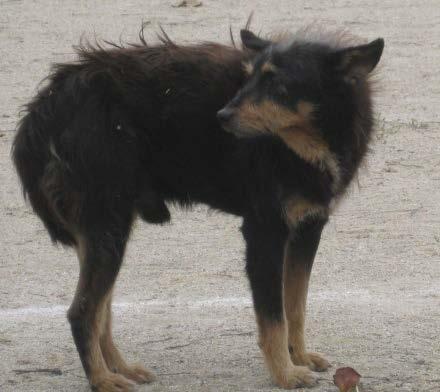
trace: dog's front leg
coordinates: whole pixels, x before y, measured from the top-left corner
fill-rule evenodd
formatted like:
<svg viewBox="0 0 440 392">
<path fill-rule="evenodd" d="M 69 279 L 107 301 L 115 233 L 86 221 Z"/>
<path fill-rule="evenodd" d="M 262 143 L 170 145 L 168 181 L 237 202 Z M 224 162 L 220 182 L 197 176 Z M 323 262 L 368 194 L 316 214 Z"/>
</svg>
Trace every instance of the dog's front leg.
<svg viewBox="0 0 440 392">
<path fill-rule="evenodd" d="M 289 389 L 301 386 L 307 386 L 315 384 L 312 373 L 306 367 L 296 366 L 292 363 L 288 348 L 288 328 L 285 318 L 283 302 L 283 264 L 285 243 L 288 235 L 288 230 L 283 222 L 262 222 L 258 219 L 246 217 L 244 221 L 243 228 L 243 234 L 247 244 L 246 255 L 246 267 L 252 291 L 255 311 L 259 329 L 259 343 L 264 355 L 267 365 L 274 380 L 279 387 Z"/>
<path fill-rule="evenodd" d="M 314 259 L 320 240 L 322 230 L 326 220 L 319 218 L 309 218 L 308 220 L 300 222 L 292 229 L 287 242 L 285 251 L 284 268 L 284 291 L 285 311 L 288 322 L 288 331 L 289 349 L 293 363 L 296 365 L 304 365 L 315 371 L 324 371 L 330 366 L 328 361 L 320 355 L 316 353 L 306 352 L 305 348 L 304 329 L 308 285 L 311 271 Z"/>
</svg>

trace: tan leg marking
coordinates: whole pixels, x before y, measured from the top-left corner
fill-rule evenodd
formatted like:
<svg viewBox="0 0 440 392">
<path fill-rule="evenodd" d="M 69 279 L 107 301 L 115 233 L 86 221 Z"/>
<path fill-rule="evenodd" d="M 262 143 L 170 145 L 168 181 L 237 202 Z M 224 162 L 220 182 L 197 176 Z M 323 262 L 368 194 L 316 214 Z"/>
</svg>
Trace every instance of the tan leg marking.
<svg viewBox="0 0 440 392">
<path fill-rule="evenodd" d="M 112 292 L 107 296 L 106 300 L 103 318 L 101 320 L 101 324 L 100 345 L 103 356 L 110 371 L 120 374 L 129 379 L 139 384 L 148 383 L 154 381 L 155 377 L 153 373 L 146 369 L 141 365 L 133 364 L 135 365 L 128 365 L 115 345 L 112 336 L 112 312 L 111 308 L 112 298 Z"/>
<path fill-rule="evenodd" d="M 314 371 L 325 371 L 330 365 L 328 361 L 320 355 L 316 353 L 307 353 L 305 347 L 304 327 L 305 323 L 306 306 L 309 278 L 310 274 L 305 266 L 298 263 L 294 263 L 288 259 L 289 253 L 286 246 L 286 255 L 284 265 L 284 300 L 286 316 L 288 323 L 288 340 L 291 358 L 295 365 L 307 366 Z"/>
<path fill-rule="evenodd" d="M 78 236 L 77 239 L 77 252 L 80 263 L 80 276 L 74 300 L 68 313 L 73 313 L 77 312 L 82 314 L 82 318 L 86 320 L 90 334 L 88 340 L 82 343 L 88 348 L 85 360 L 89 369 L 88 379 L 90 384 L 96 392 L 127 392 L 132 391 L 135 384 L 131 381 L 121 375 L 112 373 L 108 368 L 101 349 L 100 338 L 103 322 L 103 318 L 106 312 L 106 301 L 108 296 L 104 297 L 97 303 L 92 303 L 93 298 L 87 298 L 87 292 L 86 288 L 90 284 L 89 280 L 94 278 L 99 280 L 99 277 L 90 277 L 85 271 L 89 268 L 85 265 L 86 249 L 86 245 L 84 240 Z M 82 301 L 89 301 L 85 306 Z M 86 310 L 85 312 L 80 309 L 84 307 Z"/>
<path fill-rule="evenodd" d="M 310 386 L 316 384 L 312 374 L 306 367 L 298 366 L 294 366 L 290 358 L 288 349 L 287 326 L 285 322 L 278 322 L 258 319 L 260 346 L 263 352 L 267 366 L 275 383 L 282 388 L 290 389 L 302 386 Z"/>
<path fill-rule="evenodd" d="M 93 326 L 93 330 L 90 341 L 90 345 L 91 347 L 89 360 L 90 366 L 90 383 L 98 392 L 128 391 L 132 391 L 134 384 L 126 378 L 121 375 L 112 373 L 109 369 L 104 358 L 100 343 L 101 328 L 106 311 L 105 310 L 105 302 L 101 304 L 96 317 L 96 321 Z"/>
<path fill-rule="evenodd" d="M 329 213 L 328 207 L 315 203 L 309 201 L 300 196 L 296 196 L 298 197 L 293 197 L 284 203 L 284 212 L 286 219 L 288 225 L 292 227 L 295 226 L 305 219 L 309 217 L 321 217 L 326 218 Z"/>
</svg>

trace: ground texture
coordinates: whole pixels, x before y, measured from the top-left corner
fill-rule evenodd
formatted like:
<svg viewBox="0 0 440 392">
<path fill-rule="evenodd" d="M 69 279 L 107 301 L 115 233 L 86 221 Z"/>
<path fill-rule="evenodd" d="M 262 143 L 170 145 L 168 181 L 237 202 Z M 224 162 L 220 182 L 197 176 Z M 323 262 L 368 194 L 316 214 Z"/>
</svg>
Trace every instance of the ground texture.
<svg viewBox="0 0 440 392">
<path fill-rule="evenodd" d="M 314 391 L 336 391 L 331 381 L 334 368 L 352 365 L 363 377 L 364 391 L 440 391 L 440 83 L 438 74 L 440 61 L 440 3 L 436 0 L 403 1 L 395 0 L 270 1 L 204 0 L 200 7 L 172 8 L 172 1 L 30 1 L 0 0 L 0 391 L 88 391 L 88 387 L 64 316 L 74 291 L 79 266 L 72 251 L 52 247 L 41 224 L 24 203 L 9 157 L 12 138 L 20 107 L 34 94 L 38 82 L 47 74 L 50 63 L 74 58 L 71 47 L 81 36 L 133 40 L 142 21 L 147 24 L 147 37 L 153 38 L 159 22 L 178 43 L 200 40 L 228 41 L 229 24 L 237 32 L 253 9 L 255 13 L 254 29 L 266 32 L 283 29 L 292 30 L 314 22 L 332 28 L 343 27 L 365 38 L 385 37 L 386 46 L 379 78 L 381 82 L 377 93 L 378 131 L 365 169 L 360 173 L 359 181 L 327 225 L 314 269 L 309 298 L 307 331 L 310 349 L 325 353 L 334 365 L 333 370 L 319 375 L 319 384 Z M 192 212 L 174 212 L 172 225 L 161 228 L 137 223 L 115 294 L 115 336 L 128 359 L 143 362 L 158 374 L 158 382 L 138 389 L 148 391 L 274 391 L 256 343 L 256 329 L 244 268 L 240 220 L 199 207 Z"/>
</svg>

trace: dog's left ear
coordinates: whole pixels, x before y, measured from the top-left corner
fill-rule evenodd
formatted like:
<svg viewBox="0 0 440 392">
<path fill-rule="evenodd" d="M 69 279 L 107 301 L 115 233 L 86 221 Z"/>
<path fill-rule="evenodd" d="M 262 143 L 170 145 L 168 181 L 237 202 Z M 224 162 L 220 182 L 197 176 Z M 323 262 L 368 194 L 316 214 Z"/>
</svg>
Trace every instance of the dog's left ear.
<svg viewBox="0 0 440 392">
<path fill-rule="evenodd" d="M 384 47 L 384 40 L 380 38 L 367 44 L 354 47 L 346 48 L 331 54 L 330 57 L 330 61 L 335 70 L 344 74 L 344 78 L 351 83 L 356 83 L 359 78 L 365 78 L 377 65 L 381 57 Z"/>
<path fill-rule="evenodd" d="M 241 39 L 244 47 L 256 51 L 260 51 L 264 49 L 270 45 L 271 41 L 266 40 L 259 37 L 255 35 L 255 34 L 248 30 L 243 29 L 240 32 Z"/>
</svg>

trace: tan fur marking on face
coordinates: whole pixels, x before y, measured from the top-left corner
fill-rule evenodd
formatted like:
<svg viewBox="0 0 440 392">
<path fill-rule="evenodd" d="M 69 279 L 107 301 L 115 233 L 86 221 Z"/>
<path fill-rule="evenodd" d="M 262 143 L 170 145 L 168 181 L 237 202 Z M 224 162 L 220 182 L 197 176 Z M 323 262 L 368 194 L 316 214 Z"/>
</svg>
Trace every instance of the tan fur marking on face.
<svg viewBox="0 0 440 392">
<path fill-rule="evenodd" d="M 313 113 L 315 109 L 312 103 L 305 101 L 298 102 L 296 111 L 292 111 L 269 100 L 266 100 L 258 104 L 247 102 L 243 103 L 238 112 L 238 118 L 239 126 L 245 130 L 249 129 L 248 134 L 271 133 L 277 135 L 283 140 L 285 144 L 301 158 L 321 169 L 327 168 L 332 175 L 333 179 L 332 189 L 336 193 L 339 187 L 340 177 L 340 170 L 336 159 L 317 129 L 313 126 L 312 121 Z"/>
<path fill-rule="evenodd" d="M 279 133 L 281 129 L 305 125 L 305 119 L 301 117 L 298 113 L 291 111 L 286 108 L 282 107 L 271 101 L 266 100 L 258 104 L 254 104 L 249 102 L 244 103 L 239 110 L 238 116 L 240 125 L 246 127 L 251 128 L 258 132 L 270 132 L 275 134 Z"/>
<path fill-rule="evenodd" d="M 312 127 L 310 120 L 313 110 L 313 105 L 307 102 L 298 102 L 297 111 L 293 111 L 278 105 L 272 101 L 266 100 L 257 105 L 250 103 L 243 104 L 239 111 L 239 125 L 245 128 L 251 128 L 257 132 L 269 132 L 278 135 L 286 144 L 290 148 L 294 151 L 302 158 L 312 163 L 317 163 L 322 160 L 328 152 L 328 147 L 319 135 L 317 130 Z"/>
<path fill-rule="evenodd" d="M 277 68 L 274 64 L 269 61 L 267 61 L 262 65 L 261 70 L 261 72 L 266 73 L 266 72 L 275 73 L 277 72 Z"/>
<path fill-rule="evenodd" d="M 309 372 L 303 368 L 294 366 L 290 358 L 288 347 L 287 325 L 284 321 L 278 322 L 269 320 L 265 320 L 257 317 L 259 329 L 259 343 L 264 355 L 265 361 L 273 379 L 277 385 L 285 389 L 289 389 L 303 385 L 309 385 L 313 384 L 313 378 Z"/>
<path fill-rule="evenodd" d="M 252 63 L 250 62 L 243 62 L 243 66 L 244 70 L 247 75 L 251 75 L 253 72 L 254 71 L 254 67 Z"/>
<path fill-rule="evenodd" d="M 291 227 L 296 225 L 308 217 L 314 216 L 318 217 L 322 217 L 326 218 L 329 213 L 328 207 L 319 204 L 311 202 L 301 197 L 294 197 L 285 202 L 284 207 L 284 211 L 287 222 Z"/>
</svg>

